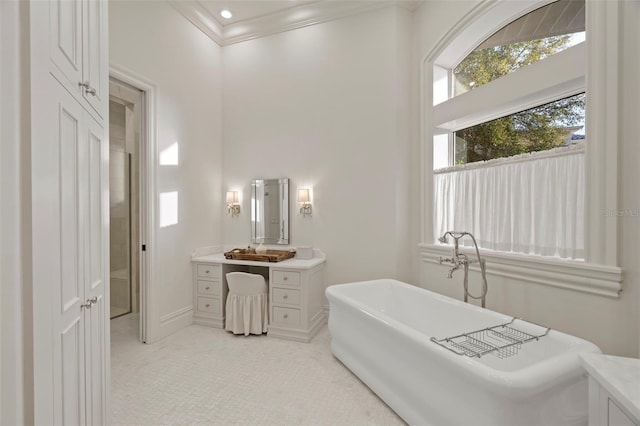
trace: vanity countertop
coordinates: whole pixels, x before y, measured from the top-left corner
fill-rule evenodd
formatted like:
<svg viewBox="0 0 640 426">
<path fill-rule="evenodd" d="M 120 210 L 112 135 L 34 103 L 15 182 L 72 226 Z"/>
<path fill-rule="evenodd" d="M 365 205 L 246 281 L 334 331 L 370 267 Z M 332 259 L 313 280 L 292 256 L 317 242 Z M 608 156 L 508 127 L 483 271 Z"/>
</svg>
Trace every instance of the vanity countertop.
<svg viewBox="0 0 640 426">
<path fill-rule="evenodd" d="M 600 354 L 587 353 L 581 354 L 582 364 L 589 374 L 593 377 L 619 402 L 636 418 L 640 420 L 640 359 L 620 357 Z"/>
<path fill-rule="evenodd" d="M 230 264 L 256 266 L 284 268 L 291 269 L 310 269 L 321 264 L 326 261 L 324 257 L 314 257 L 310 259 L 303 259 L 293 258 L 278 262 L 269 262 L 242 260 L 226 259 L 223 253 L 215 253 L 217 254 L 212 254 L 195 257 L 192 257 L 192 262 L 207 263 L 213 263 Z"/>
</svg>

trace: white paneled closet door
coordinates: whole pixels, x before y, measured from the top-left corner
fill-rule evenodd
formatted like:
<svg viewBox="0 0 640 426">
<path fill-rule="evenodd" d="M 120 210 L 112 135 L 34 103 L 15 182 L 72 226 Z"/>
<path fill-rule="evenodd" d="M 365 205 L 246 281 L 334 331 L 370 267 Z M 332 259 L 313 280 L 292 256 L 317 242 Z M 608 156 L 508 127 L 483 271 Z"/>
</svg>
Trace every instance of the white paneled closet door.
<svg viewBox="0 0 640 426">
<path fill-rule="evenodd" d="M 51 0 L 48 16 L 48 22 L 43 20 L 40 24 L 56 30 L 49 31 L 48 46 L 50 59 L 60 70 L 62 75 L 69 79 L 66 82 L 73 91 L 80 93 L 81 88 L 77 83 L 83 81 L 83 27 L 83 0 Z M 48 7 L 46 3 L 39 6 Z"/>
<path fill-rule="evenodd" d="M 53 72 L 61 83 L 75 96 L 80 97 L 93 108 L 100 118 L 104 119 L 106 115 L 105 107 L 108 96 L 108 63 L 107 14 L 108 2 L 99 0 L 49 0 L 49 16 L 47 24 L 49 28 L 48 50 L 51 62 L 55 67 Z"/>
<path fill-rule="evenodd" d="M 30 2 L 31 72 L 31 217 L 33 352 L 33 370 L 34 420 L 35 424 L 76 425 L 101 425 L 109 423 L 109 292 L 108 286 L 109 256 L 108 129 L 105 124 L 108 114 L 106 106 L 108 79 L 106 39 L 106 3 L 86 0 L 53 0 Z M 97 46 L 99 57 L 89 58 L 92 46 Z M 89 88 L 82 85 L 82 81 L 89 81 Z M 87 60 L 94 61 L 94 65 L 86 65 Z"/>
<path fill-rule="evenodd" d="M 53 341 L 52 355 L 53 387 L 53 424 L 88 424 L 97 425 L 106 423 L 107 391 L 108 317 L 106 295 L 106 245 L 107 241 L 105 208 L 108 195 L 108 145 L 102 128 L 61 85 L 54 85 L 56 97 L 51 103 L 55 126 L 52 139 L 47 142 L 51 154 L 49 168 L 57 177 L 54 181 L 53 219 L 50 223 L 49 244 L 60 249 L 49 254 L 53 261 L 52 274 L 45 279 L 53 284 Z"/>
<path fill-rule="evenodd" d="M 82 169 L 85 174 L 86 190 L 86 219 L 84 245 L 85 276 L 84 297 L 92 306 L 85 310 L 85 359 L 87 411 L 86 416 L 88 423 L 94 425 L 106 424 L 107 415 L 107 370 L 109 349 L 107 345 L 109 332 L 108 321 L 109 317 L 107 296 L 109 292 L 107 285 L 108 230 L 105 225 L 108 221 L 107 207 L 109 203 L 108 182 L 108 141 L 105 137 L 103 128 L 87 114 L 85 131 L 87 147 L 87 157 Z"/>
<path fill-rule="evenodd" d="M 83 64 L 81 81 L 90 85 L 83 92 L 84 98 L 103 120 L 106 116 L 106 111 L 104 107 L 107 103 L 109 94 L 108 79 L 108 46 L 106 34 L 107 19 L 106 18 L 108 3 L 104 1 L 89 0 L 83 2 L 83 21 L 84 25 L 83 44 Z M 63 3 L 70 0 L 55 0 Z"/>
<path fill-rule="evenodd" d="M 53 182 L 55 189 L 51 213 L 54 217 L 49 234 L 49 244 L 60 249 L 50 252 L 53 262 L 50 276 L 40 278 L 51 280 L 54 306 L 53 315 L 53 380 L 54 416 L 56 424 L 85 424 L 85 371 L 84 367 L 85 345 L 85 306 L 84 274 L 84 203 L 82 190 L 86 158 L 86 146 L 83 115 L 85 110 L 60 86 L 56 86 L 57 101 L 51 102 L 53 107 L 51 113 L 54 118 L 57 131 L 52 132 L 50 166 L 51 175 L 56 177 Z M 37 219 L 39 212 L 33 212 Z M 35 245 L 40 240 L 34 240 Z"/>
</svg>

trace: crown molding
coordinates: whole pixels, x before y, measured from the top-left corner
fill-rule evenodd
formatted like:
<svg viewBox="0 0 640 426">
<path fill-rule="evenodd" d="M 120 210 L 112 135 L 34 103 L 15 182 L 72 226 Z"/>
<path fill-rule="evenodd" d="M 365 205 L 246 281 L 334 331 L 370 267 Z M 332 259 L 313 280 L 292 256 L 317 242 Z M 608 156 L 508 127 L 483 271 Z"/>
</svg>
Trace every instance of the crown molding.
<svg viewBox="0 0 640 426">
<path fill-rule="evenodd" d="M 209 12 L 197 2 L 193 1 L 168 0 L 168 3 L 172 6 L 182 15 L 211 39 L 220 46 L 224 45 L 223 28 Z"/>
<path fill-rule="evenodd" d="M 175 9 L 221 47 L 266 36 L 322 23 L 365 12 L 392 6 L 398 6 L 413 11 L 423 2 L 419 1 L 384 0 L 380 1 L 320 1 L 309 4 L 305 4 L 255 18 L 236 22 L 222 27 L 211 14 L 197 1 L 167 0 Z"/>
</svg>

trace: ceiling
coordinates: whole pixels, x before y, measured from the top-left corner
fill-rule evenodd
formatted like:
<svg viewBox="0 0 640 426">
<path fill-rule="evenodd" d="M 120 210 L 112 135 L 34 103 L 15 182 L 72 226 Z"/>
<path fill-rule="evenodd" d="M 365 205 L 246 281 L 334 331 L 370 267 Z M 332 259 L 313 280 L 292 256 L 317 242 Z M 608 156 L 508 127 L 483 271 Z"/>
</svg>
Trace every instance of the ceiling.
<svg viewBox="0 0 640 426">
<path fill-rule="evenodd" d="M 300 7 L 312 3 L 318 2 L 318 0 L 224 0 L 220 1 L 208 0 L 201 0 L 196 2 L 201 4 L 222 27 L 239 22 L 263 17 L 264 16 L 296 7 Z M 234 16 L 229 19 L 225 19 L 220 16 L 220 11 L 225 9 L 231 11 Z"/>
<path fill-rule="evenodd" d="M 169 0 L 170 4 L 196 26 L 217 43 L 222 46 L 240 42 L 280 32 L 328 21 L 374 9 L 392 6 L 402 7 L 409 10 L 415 10 L 423 0 Z M 230 19 L 223 19 L 219 13 L 224 9 L 230 10 L 234 16 Z"/>
</svg>

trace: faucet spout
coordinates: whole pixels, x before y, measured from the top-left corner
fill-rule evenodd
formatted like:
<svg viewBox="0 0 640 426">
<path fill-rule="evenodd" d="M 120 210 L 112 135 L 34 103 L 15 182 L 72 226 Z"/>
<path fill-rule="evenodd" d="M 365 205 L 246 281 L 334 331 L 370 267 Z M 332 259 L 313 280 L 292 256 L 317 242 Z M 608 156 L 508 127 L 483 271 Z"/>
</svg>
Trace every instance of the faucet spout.
<svg viewBox="0 0 640 426">
<path fill-rule="evenodd" d="M 455 266 L 451 268 L 450 268 L 447 273 L 447 277 L 448 279 L 452 279 L 454 271 L 458 269 L 459 267 L 460 266 Z"/>
<path fill-rule="evenodd" d="M 440 257 L 439 260 L 439 264 L 447 263 L 452 265 L 452 267 L 448 270 L 447 274 L 447 278 L 451 279 L 455 270 L 459 269 L 460 265 L 464 264 L 464 259 L 460 260 L 459 256 L 455 256 L 453 257 Z"/>
</svg>

